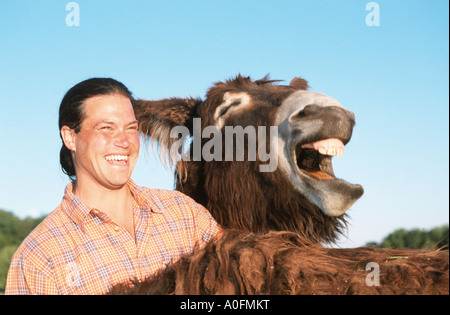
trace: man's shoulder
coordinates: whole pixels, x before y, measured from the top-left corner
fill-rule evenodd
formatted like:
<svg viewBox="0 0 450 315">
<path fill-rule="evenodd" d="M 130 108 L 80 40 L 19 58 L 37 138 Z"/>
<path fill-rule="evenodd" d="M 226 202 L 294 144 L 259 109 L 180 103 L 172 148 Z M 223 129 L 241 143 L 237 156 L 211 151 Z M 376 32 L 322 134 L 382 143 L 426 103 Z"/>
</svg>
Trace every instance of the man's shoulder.
<svg viewBox="0 0 450 315">
<path fill-rule="evenodd" d="M 60 208 L 57 208 L 46 217 L 22 242 L 15 254 L 16 257 L 19 257 L 46 256 L 46 253 L 50 251 L 57 243 L 57 237 L 64 234 L 64 224 L 61 219 L 62 212 Z"/>
<path fill-rule="evenodd" d="M 142 187 L 144 190 L 146 192 L 153 197 L 159 198 L 163 200 L 166 199 L 180 198 L 184 199 L 188 199 L 192 200 L 191 198 L 181 192 L 175 190 L 171 190 L 155 188 Z"/>
<path fill-rule="evenodd" d="M 157 212 L 161 212 L 165 210 L 172 210 L 180 208 L 202 208 L 199 204 L 190 197 L 181 192 L 174 190 L 170 190 L 154 188 L 141 187 L 143 193 L 150 199 L 153 204 L 153 209 L 156 205 Z"/>
<path fill-rule="evenodd" d="M 179 191 L 155 188 L 141 187 L 143 192 L 150 198 L 155 202 L 170 202 L 176 200 L 182 200 L 186 202 L 190 202 L 195 203 L 195 201 L 188 196 Z"/>
</svg>

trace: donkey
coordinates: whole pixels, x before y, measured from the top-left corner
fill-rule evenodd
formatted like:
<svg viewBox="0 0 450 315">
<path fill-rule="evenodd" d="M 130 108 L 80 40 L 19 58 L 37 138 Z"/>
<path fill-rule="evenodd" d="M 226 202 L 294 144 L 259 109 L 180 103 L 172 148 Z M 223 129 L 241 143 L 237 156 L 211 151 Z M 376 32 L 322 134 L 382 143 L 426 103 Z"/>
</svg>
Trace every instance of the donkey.
<svg viewBox="0 0 450 315">
<path fill-rule="evenodd" d="M 336 177 L 332 164 L 333 157 L 343 155 L 346 144 L 350 141 L 355 123 L 355 115 L 334 99 L 323 94 L 308 91 L 308 84 L 304 79 L 296 78 L 287 85 L 280 85 L 267 77 L 256 81 L 238 75 L 235 79 L 216 83 L 208 92 L 205 100 L 190 98 L 174 98 L 155 101 L 139 100 L 135 101 L 135 111 L 142 133 L 158 143 L 162 160 L 176 166 L 175 176 L 176 188 L 206 207 L 217 221 L 226 229 L 223 237 L 177 262 L 160 273 L 143 281 L 135 281 L 131 288 L 125 284 L 114 287 L 110 294 L 411 294 L 449 294 L 448 251 L 435 251 L 390 250 L 371 248 L 341 249 L 326 248 L 321 244 L 335 242 L 346 226 L 346 212 L 363 193 L 363 188 Z"/>
<path fill-rule="evenodd" d="M 174 98 L 155 101 L 137 100 L 135 109 L 141 132 L 152 140 L 157 141 L 164 158 L 173 163 L 177 161 L 178 143 L 186 141 L 177 137 L 180 125 L 190 132 L 183 137 L 193 136 L 189 154 L 179 155 L 176 171 L 176 189 L 186 194 L 207 208 L 218 222 L 225 228 L 245 230 L 260 234 L 272 231 L 292 231 L 313 242 L 334 242 L 345 227 L 345 212 L 363 193 L 363 188 L 335 177 L 332 165 L 332 157 L 344 154 L 344 145 L 350 141 L 356 117 L 337 101 L 325 95 L 307 91 L 308 83 L 300 78 L 293 79 L 289 85 L 275 85 L 275 81 L 266 78 L 256 81 L 239 75 L 235 79 L 217 83 L 208 92 L 205 101 L 189 98 L 184 99 Z M 200 151 L 214 157 L 209 159 L 197 158 Z M 229 130 L 235 131 L 236 144 L 230 136 Z M 256 158 L 248 159 L 250 151 L 256 152 Z M 201 124 L 202 135 L 194 129 Z M 241 153 L 236 149 L 240 143 Z"/>
</svg>

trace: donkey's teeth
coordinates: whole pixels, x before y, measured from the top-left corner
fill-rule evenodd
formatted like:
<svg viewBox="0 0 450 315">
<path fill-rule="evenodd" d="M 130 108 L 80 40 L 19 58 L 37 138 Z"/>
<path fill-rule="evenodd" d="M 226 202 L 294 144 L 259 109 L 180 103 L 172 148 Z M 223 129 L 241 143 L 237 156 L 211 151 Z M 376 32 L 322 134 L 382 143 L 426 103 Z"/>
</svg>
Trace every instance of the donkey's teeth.
<svg viewBox="0 0 450 315">
<path fill-rule="evenodd" d="M 329 147 L 327 151 L 327 155 L 331 156 L 335 156 L 337 155 L 336 150 L 334 147 Z"/>
<path fill-rule="evenodd" d="M 313 143 L 310 143 L 302 145 L 302 148 L 307 149 L 313 149 L 317 151 L 321 154 L 323 155 L 334 156 L 343 156 L 344 150 L 344 145 L 342 141 L 338 139 L 334 138 L 330 138 L 332 139 L 327 139 L 318 141 Z"/>
<path fill-rule="evenodd" d="M 319 153 L 323 155 L 327 155 L 327 151 L 328 152 L 326 147 L 319 147 L 319 150 L 318 148 Z"/>
</svg>

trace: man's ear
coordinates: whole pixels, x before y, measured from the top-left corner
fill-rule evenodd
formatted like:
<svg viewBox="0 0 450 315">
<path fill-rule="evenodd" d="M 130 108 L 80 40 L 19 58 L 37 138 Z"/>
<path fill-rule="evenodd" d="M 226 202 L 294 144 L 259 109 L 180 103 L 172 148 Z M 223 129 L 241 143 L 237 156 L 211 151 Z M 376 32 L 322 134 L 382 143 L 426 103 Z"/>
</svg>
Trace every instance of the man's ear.
<svg viewBox="0 0 450 315">
<path fill-rule="evenodd" d="M 60 131 L 61 135 L 61 137 L 65 146 L 71 151 L 75 151 L 76 150 L 75 141 L 75 131 L 70 128 L 67 126 L 63 126 Z"/>
<path fill-rule="evenodd" d="M 170 164 L 172 164 L 170 152 L 172 145 L 182 138 L 170 138 L 171 129 L 178 126 L 183 126 L 187 128 L 192 135 L 193 129 L 193 118 L 197 117 L 197 109 L 203 102 L 202 100 L 190 98 L 171 98 L 154 101 L 140 100 L 134 100 L 134 107 L 136 118 L 139 122 L 139 130 L 153 145 L 156 141 L 158 145 L 159 154 L 163 163 L 168 156 Z"/>
</svg>

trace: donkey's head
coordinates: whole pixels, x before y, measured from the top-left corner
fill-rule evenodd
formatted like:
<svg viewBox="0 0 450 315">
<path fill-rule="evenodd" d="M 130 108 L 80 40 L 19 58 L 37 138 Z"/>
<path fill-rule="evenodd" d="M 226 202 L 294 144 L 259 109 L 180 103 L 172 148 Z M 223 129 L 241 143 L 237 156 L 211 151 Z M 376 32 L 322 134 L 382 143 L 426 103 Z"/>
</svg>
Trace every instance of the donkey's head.
<svg viewBox="0 0 450 315">
<path fill-rule="evenodd" d="M 207 207 L 218 221 L 225 227 L 247 229 L 257 232 L 266 232 L 270 230 L 288 230 L 295 231 L 314 241 L 333 241 L 345 222 L 344 213 L 364 193 L 361 186 L 351 184 L 335 176 L 332 165 L 333 156 L 343 156 L 344 147 L 350 140 L 355 122 L 355 116 L 334 99 L 325 95 L 307 91 L 308 85 L 304 79 L 296 78 L 288 85 L 279 85 L 266 78 L 256 81 L 239 76 L 232 80 L 216 83 L 208 92 L 205 100 L 176 98 L 153 101 L 137 100 L 136 105 L 136 115 L 140 123 L 141 132 L 159 143 L 161 152 L 171 160 L 178 160 L 177 188 Z M 185 144 L 190 136 L 191 140 L 189 153 L 179 144 Z"/>
</svg>

